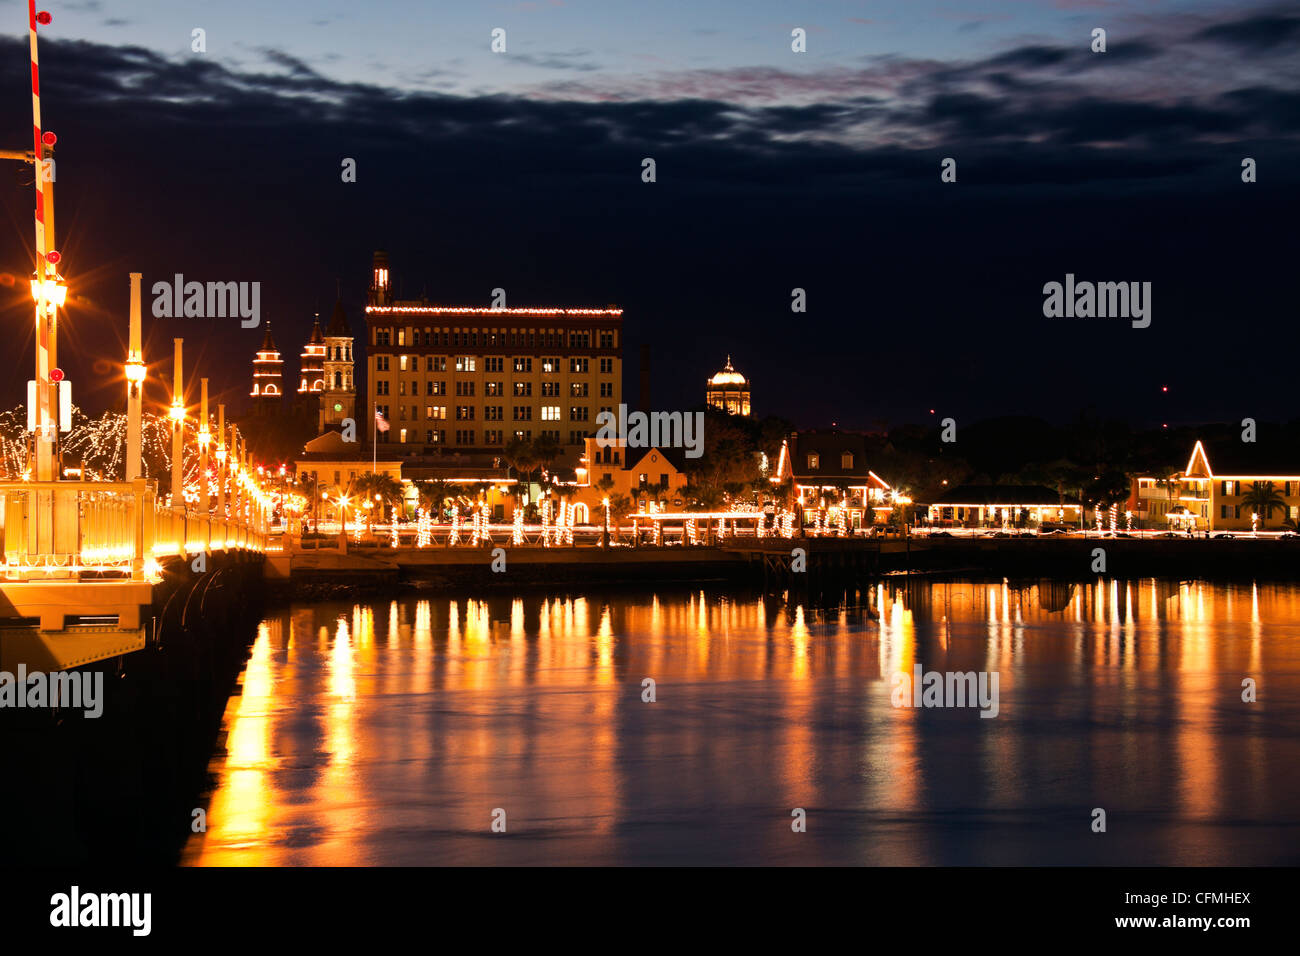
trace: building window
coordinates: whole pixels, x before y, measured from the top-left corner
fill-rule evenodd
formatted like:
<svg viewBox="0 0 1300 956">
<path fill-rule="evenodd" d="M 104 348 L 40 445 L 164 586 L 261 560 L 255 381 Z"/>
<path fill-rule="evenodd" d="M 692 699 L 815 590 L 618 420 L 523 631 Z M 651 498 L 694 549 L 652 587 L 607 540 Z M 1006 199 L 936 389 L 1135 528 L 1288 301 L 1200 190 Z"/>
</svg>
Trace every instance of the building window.
<svg viewBox="0 0 1300 956">
<path fill-rule="evenodd" d="M 545 381 L 541 383 L 541 395 L 544 397 L 558 397 L 560 393 L 560 383 L 555 381 Z"/>
<path fill-rule="evenodd" d="M 475 432 L 472 430 L 456 430 L 456 445 L 473 445 Z"/>
<path fill-rule="evenodd" d="M 475 396 L 475 382 L 459 380 L 455 382 L 456 388 L 456 394 L 459 396 Z"/>
<path fill-rule="evenodd" d="M 854 466 L 854 456 L 852 452 L 843 452 L 841 456 L 841 468 L 845 470 L 851 470 Z"/>
<path fill-rule="evenodd" d="M 388 371 L 390 367 L 388 355 L 380 355 L 376 357 L 376 371 Z"/>
<path fill-rule="evenodd" d="M 400 443 L 407 443 L 407 433 L 408 433 L 406 428 L 402 428 L 400 431 Z"/>
<path fill-rule="evenodd" d="M 447 406 L 426 406 L 427 413 L 426 417 L 430 420 L 445 420 L 447 416 Z"/>
<path fill-rule="evenodd" d="M 819 456 L 816 454 L 807 454 L 807 467 L 810 471 L 819 469 Z"/>
<path fill-rule="evenodd" d="M 387 346 L 391 345 L 391 330 L 386 328 L 376 330 L 376 345 L 381 346 Z"/>
<path fill-rule="evenodd" d="M 600 382 L 600 397 L 604 398 L 609 397 L 613 397 L 613 382 Z"/>
<path fill-rule="evenodd" d="M 589 370 L 589 359 L 585 358 L 570 358 L 570 373 L 581 373 L 586 374 Z"/>
<path fill-rule="evenodd" d="M 614 333 L 604 331 L 599 333 L 599 347 L 603 349 L 614 348 Z"/>
<path fill-rule="evenodd" d="M 504 357 L 487 357 L 485 360 L 485 372 L 494 372 L 501 373 L 504 369 Z"/>
<path fill-rule="evenodd" d="M 407 384 L 405 380 L 399 380 L 399 396 L 405 396 L 407 392 L 406 386 Z"/>
<path fill-rule="evenodd" d="M 504 393 L 504 382 L 495 381 L 495 382 L 485 382 L 485 396 L 492 397 L 501 397 Z"/>
<path fill-rule="evenodd" d="M 389 395 L 390 384 L 388 380 L 381 379 L 376 381 L 376 395 Z"/>
<path fill-rule="evenodd" d="M 603 374 L 613 374 L 613 358 L 601 358 L 599 361 L 599 371 Z"/>
<path fill-rule="evenodd" d="M 588 397 L 588 382 L 574 382 L 570 384 L 571 397 L 576 397 L 583 398 Z"/>
<path fill-rule="evenodd" d="M 474 406 L 456 406 L 456 419 L 461 421 L 474 420 Z"/>
<path fill-rule="evenodd" d="M 437 396 L 445 396 L 447 393 L 445 380 L 432 381 L 432 389 L 430 394 Z"/>
<path fill-rule="evenodd" d="M 503 406 L 493 406 L 489 405 L 484 407 L 484 416 L 485 420 L 494 421 L 498 421 L 503 420 Z"/>
<path fill-rule="evenodd" d="M 531 382 L 514 382 L 513 389 L 514 396 L 519 397 L 531 397 L 532 393 Z"/>
<path fill-rule="evenodd" d="M 589 408 L 586 406 L 571 406 L 569 413 L 569 417 L 571 421 L 587 421 L 589 418 Z"/>
<path fill-rule="evenodd" d="M 560 421 L 560 406 L 543 406 L 541 410 L 541 419 L 545 421 Z"/>
<path fill-rule="evenodd" d="M 532 406 L 513 406 L 513 420 L 518 421 L 531 421 L 532 417 Z"/>
<path fill-rule="evenodd" d="M 518 440 L 527 441 L 532 441 L 532 434 L 531 430 L 515 430 L 513 433 L 513 437 Z"/>
<path fill-rule="evenodd" d="M 458 372 L 474 372 L 476 369 L 476 360 L 474 356 L 457 356 L 455 362 L 455 370 Z"/>
<path fill-rule="evenodd" d="M 579 445 L 583 444 L 585 437 L 585 432 L 580 430 L 571 430 L 569 434 L 569 439 L 568 444 L 573 445 Z"/>
<path fill-rule="evenodd" d="M 532 372 L 532 361 L 531 357 L 516 357 L 513 362 L 514 371 L 517 373 Z"/>
<path fill-rule="evenodd" d="M 490 429 L 484 432 L 484 443 L 494 445 L 503 444 L 502 435 L 502 430 Z"/>
<path fill-rule="evenodd" d="M 561 359 L 557 357 L 547 357 L 541 359 L 541 371 L 546 374 L 556 374 L 560 372 L 561 366 Z"/>
</svg>

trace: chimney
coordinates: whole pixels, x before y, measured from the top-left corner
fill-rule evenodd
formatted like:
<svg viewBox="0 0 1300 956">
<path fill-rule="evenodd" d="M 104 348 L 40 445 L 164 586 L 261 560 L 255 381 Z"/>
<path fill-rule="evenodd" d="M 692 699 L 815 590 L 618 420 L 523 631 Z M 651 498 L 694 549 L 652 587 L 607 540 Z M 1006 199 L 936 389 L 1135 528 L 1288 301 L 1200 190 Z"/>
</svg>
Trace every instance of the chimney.
<svg viewBox="0 0 1300 956">
<path fill-rule="evenodd" d="M 649 414 L 651 410 L 650 401 L 650 348 L 648 344 L 641 344 L 640 350 L 639 410 Z"/>
<path fill-rule="evenodd" d="M 372 281 L 370 289 L 371 304 L 378 305 L 388 304 L 390 300 L 389 290 L 390 286 L 389 261 L 387 251 L 377 250 L 373 253 L 372 266 Z"/>
</svg>

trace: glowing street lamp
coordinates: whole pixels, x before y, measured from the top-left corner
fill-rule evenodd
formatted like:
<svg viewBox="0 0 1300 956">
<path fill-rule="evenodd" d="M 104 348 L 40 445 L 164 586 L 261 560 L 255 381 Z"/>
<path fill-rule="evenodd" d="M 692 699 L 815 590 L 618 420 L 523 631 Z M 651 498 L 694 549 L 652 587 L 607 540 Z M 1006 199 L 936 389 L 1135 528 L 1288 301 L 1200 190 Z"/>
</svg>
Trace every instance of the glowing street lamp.
<svg viewBox="0 0 1300 956">
<path fill-rule="evenodd" d="M 38 303 L 44 302 L 48 313 L 54 314 L 57 308 L 61 308 L 66 301 L 67 287 L 62 281 L 62 277 L 55 273 L 43 279 L 31 278 L 30 283 L 34 300 Z"/>
</svg>

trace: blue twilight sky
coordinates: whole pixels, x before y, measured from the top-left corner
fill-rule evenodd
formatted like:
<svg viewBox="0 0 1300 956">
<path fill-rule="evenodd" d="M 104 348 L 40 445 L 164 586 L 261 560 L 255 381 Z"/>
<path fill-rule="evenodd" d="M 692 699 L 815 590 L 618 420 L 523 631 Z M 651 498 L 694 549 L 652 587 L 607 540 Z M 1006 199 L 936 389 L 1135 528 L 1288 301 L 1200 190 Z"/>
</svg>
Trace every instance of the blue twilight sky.
<svg viewBox="0 0 1300 956">
<path fill-rule="evenodd" d="M 68 0 L 41 4 L 57 17 L 51 34 L 113 45 L 139 45 L 168 57 L 189 58 L 193 27 L 206 29 L 207 57 L 243 72 L 291 73 L 301 65 L 330 80 L 467 95 L 502 93 L 576 99 L 667 98 L 689 95 L 806 103 L 840 76 L 893 59 L 958 61 L 985 57 L 1005 48 L 1039 42 L 1058 44 L 1085 43 L 1093 26 L 1106 27 L 1112 45 L 1138 35 L 1156 23 L 1182 20 L 1190 31 L 1233 5 L 1207 0 L 988 0 L 826 0 L 819 2 L 708 0 L 518 0 L 514 2 L 438 3 L 415 0 L 326 0 L 305 4 L 251 0 Z M 808 53 L 796 56 L 789 47 L 794 26 L 808 31 Z M 490 31 L 498 26 L 507 30 L 507 54 L 490 52 Z M 787 72 L 792 78 L 776 85 L 757 69 Z M 21 32 L 21 0 L 5 0 Z"/>
<path fill-rule="evenodd" d="M 1294 0 L 826 0 L 814 3 L 687 0 L 418 3 L 413 0 L 42 0 L 55 21 L 42 31 L 42 117 L 58 137 L 59 244 L 76 295 L 65 328 L 68 362 L 90 408 L 120 400 L 116 380 L 93 369 L 94 356 L 117 355 L 128 273 L 261 282 L 263 309 L 291 356 L 336 295 L 360 324 L 373 249 L 388 249 L 397 291 L 446 304 L 486 303 L 493 288 L 508 288 L 511 304 L 624 306 L 628 396 L 636 393 L 639 348 L 651 350 L 655 407 L 690 408 L 728 354 L 755 383 L 755 407 L 807 424 L 875 425 L 1027 412 L 1063 417 L 1084 406 L 1143 422 L 1295 416 L 1294 375 L 1261 373 L 1261 362 L 1286 362 L 1300 199 L 1300 5 Z M 1067 276 L 1154 283 L 1155 317 L 1150 329 L 1045 319 L 1042 286 Z M 159 355 L 181 334 L 229 402 L 241 402 L 263 331 L 158 319 L 145 330 Z M 16 278 L 31 267 L 32 184 L 0 175 L 0 322 L 26 322 L 31 306 Z M 0 143 L 24 144 L 31 136 L 25 1 L 0 0 Z M 791 323 L 791 289 L 807 289 L 810 310 Z M 808 53 L 791 53 L 790 30 L 807 29 Z M 1094 27 L 1108 31 L 1105 55 L 1089 50 Z M 507 30 L 507 53 L 490 52 L 493 28 Z M 207 52 L 190 52 L 192 28 L 206 29 Z M 946 157 L 959 162 L 956 182 L 939 178 Z M 1243 158 L 1258 162 L 1257 182 L 1242 181 Z M 644 157 L 659 164 L 653 186 L 641 178 Z M 356 159 L 357 181 L 341 180 L 343 158 Z"/>
</svg>

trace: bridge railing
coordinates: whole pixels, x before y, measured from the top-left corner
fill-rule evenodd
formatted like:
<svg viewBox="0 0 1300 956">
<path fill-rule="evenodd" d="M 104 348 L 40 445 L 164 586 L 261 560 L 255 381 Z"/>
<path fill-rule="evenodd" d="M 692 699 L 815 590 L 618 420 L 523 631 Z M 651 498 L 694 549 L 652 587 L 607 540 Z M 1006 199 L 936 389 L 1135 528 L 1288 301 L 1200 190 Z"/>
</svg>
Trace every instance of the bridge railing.
<svg viewBox="0 0 1300 956">
<path fill-rule="evenodd" d="M 225 515 L 169 507 L 159 501 L 156 483 L 143 478 L 128 482 L 0 482 L 0 528 L 6 581 L 77 577 L 89 573 L 119 572 L 141 581 L 157 573 L 160 561 L 167 557 L 236 549 L 265 551 L 268 520 L 264 510 L 244 498 Z"/>
</svg>

